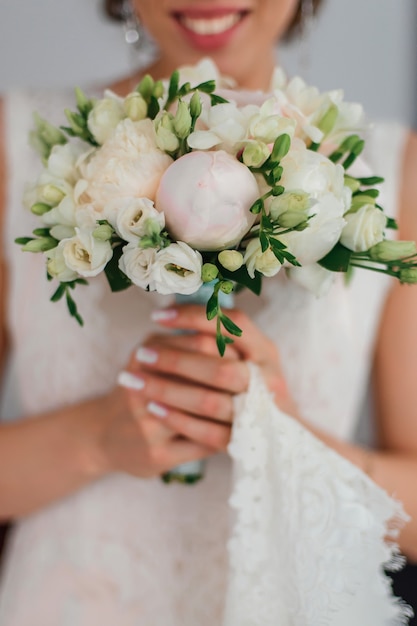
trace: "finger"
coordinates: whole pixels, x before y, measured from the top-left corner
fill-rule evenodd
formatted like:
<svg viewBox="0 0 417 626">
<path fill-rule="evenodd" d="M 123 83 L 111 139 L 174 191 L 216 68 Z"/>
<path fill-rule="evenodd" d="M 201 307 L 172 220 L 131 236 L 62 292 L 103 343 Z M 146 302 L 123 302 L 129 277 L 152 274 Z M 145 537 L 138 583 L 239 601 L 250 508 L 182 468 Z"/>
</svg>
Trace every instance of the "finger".
<svg viewBox="0 0 417 626">
<path fill-rule="evenodd" d="M 210 334 L 198 333 L 186 333 L 180 334 L 167 333 L 163 334 L 152 334 L 145 342 L 145 344 L 157 344 L 164 345 L 191 352 L 197 352 L 211 356 L 218 356 L 218 350 L 214 336 Z M 226 353 L 224 358 L 229 359 L 240 359 L 240 354 L 231 344 Z"/>
<path fill-rule="evenodd" d="M 140 382 L 141 388 L 140 394 L 147 402 L 157 401 L 172 408 L 192 414 L 228 423 L 233 420 L 233 397 L 229 394 L 216 390 L 182 382 L 155 375 L 140 369 L 137 373 L 130 375 Z"/>
<path fill-rule="evenodd" d="M 261 363 L 270 359 L 277 359 L 277 351 L 272 341 L 262 333 L 246 314 L 237 309 L 229 309 L 226 313 L 229 318 L 242 330 L 242 336 L 238 338 L 231 335 L 223 329 L 222 333 L 235 339 L 234 347 L 238 351 L 242 358 L 251 360 L 257 363 Z M 216 320 L 207 320 L 205 310 L 205 308 L 197 305 L 176 305 L 175 307 L 155 311 L 152 315 L 152 320 L 163 326 L 169 328 L 192 330 L 198 332 L 215 336 L 216 334 Z"/>
<path fill-rule="evenodd" d="M 213 388 L 223 390 L 232 394 L 241 393 L 247 390 L 249 382 L 249 369 L 245 361 L 233 359 L 223 359 L 219 355 L 211 356 L 199 353 L 184 351 L 161 345 L 151 343 L 139 348 L 136 354 L 139 367 L 132 364 L 133 373 L 142 367 L 161 374 L 167 374 Z"/>
<path fill-rule="evenodd" d="M 168 445 L 155 448 L 152 453 L 153 462 L 159 469 L 160 473 L 168 471 L 177 466 L 182 464 L 207 458 L 213 455 L 213 449 L 185 439 L 172 440 Z"/>
<path fill-rule="evenodd" d="M 162 422 L 171 430 L 197 443 L 215 450 L 225 450 L 230 440 L 231 430 L 230 426 L 182 413 L 156 402 L 150 402 L 147 406 L 148 412 L 155 416 L 157 422 Z"/>
</svg>

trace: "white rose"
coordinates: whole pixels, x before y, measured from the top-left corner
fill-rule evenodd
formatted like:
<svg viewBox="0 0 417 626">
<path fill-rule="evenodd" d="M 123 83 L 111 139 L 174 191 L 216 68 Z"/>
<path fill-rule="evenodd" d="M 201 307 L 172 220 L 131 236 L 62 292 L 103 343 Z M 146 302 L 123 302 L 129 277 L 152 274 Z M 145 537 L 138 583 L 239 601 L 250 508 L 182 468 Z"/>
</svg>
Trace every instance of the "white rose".
<svg viewBox="0 0 417 626">
<path fill-rule="evenodd" d="M 94 239 L 91 232 L 83 231 L 77 228 L 76 234 L 73 238 L 61 241 L 59 245 L 62 246 L 64 259 L 67 266 L 81 276 L 86 277 L 92 277 L 97 275 L 101 272 L 112 257 L 113 253 L 110 243 L 108 241 L 104 242 Z"/>
<path fill-rule="evenodd" d="M 155 289 L 153 281 L 151 277 L 152 268 L 155 260 L 156 253 L 155 249 L 150 248 L 146 249 L 139 248 L 136 243 L 130 243 L 123 248 L 123 253 L 119 260 L 119 268 L 132 282 L 134 284 L 144 289 L 154 290 Z"/>
<path fill-rule="evenodd" d="M 254 279 L 255 274 L 255 270 L 268 277 L 276 275 L 282 267 L 280 263 L 270 248 L 264 252 L 262 252 L 262 248 L 259 239 L 252 239 L 249 243 L 246 249 L 244 257 L 244 261 L 247 267 L 248 274 Z"/>
<path fill-rule="evenodd" d="M 47 264 L 47 269 L 49 274 L 61 282 L 69 282 L 77 278 L 77 272 L 67 266 L 63 252 L 63 242 L 60 242 L 56 248 L 50 250 L 45 253 L 48 259 Z"/>
<path fill-rule="evenodd" d="M 90 131 L 96 140 L 100 145 L 105 143 L 111 136 L 119 123 L 125 116 L 123 101 L 113 94 L 113 97 L 109 97 L 98 100 L 89 114 L 87 124 Z"/>
<path fill-rule="evenodd" d="M 202 264 L 202 258 L 200 253 L 194 250 L 184 242 L 179 241 L 159 251 L 156 255 L 154 264 L 152 270 L 152 277 L 156 291 L 162 294 L 176 294 L 190 295 L 199 289 L 202 284 L 201 274 Z"/>
<path fill-rule="evenodd" d="M 345 215 L 346 224 L 343 229 L 340 239 L 340 242 L 347 248 L 355 252 L 359 252 L 366 251 L 370 248 L 383 240 L 387 221 L 386 217 L 382 211 L 374 206 L 369 204 L 362 207 L 354 213 Z"/>
<path fill-rule="evenodd" d="M 173 160 L 157 147 L 153 123 L 149 118 L 135 123 L 127 119 L 120 122 L 111 138 L 87 160 L 80 164 L 83 180 L 77 183 L 78 195 L 83 203 L 92 202 L 97 211 L 103 211 L 105 206 L 113 200 L 119 200 L 126 197 L 145 197 L 154 200 L 161 177 Z"/>
<path fill-rule="evenodd" d="M 318 264 L 313 264 L 300 267 L 291 267 L 286 270 L 288 277 L 294 282 L 311 292 L 318 297 L 322 297 L 328 293 L 336 277 L 336 272 L 332 272 L 322 267 Z"/>
<path fill-rule="evenodd" d="M 128 242 L 137 243 L 141 237 L 148 236 L 156 232 L 161 232 L 165 225 L 164 214 L 156 210 L 152 201 L 146 198 L 134 198 L 132 199 L 124 199 L 113 206 L 107 206 L 105 212 L 108 220 L 116 229 L 121 238 Z"/>
<path fill-rule="evenodd" d="M 339 239 L 345 222 L 343 216 L 347 199 L 347 191 L 344 185 L 344 171 L 342 166 L 333 164 L 328 158 L 318 153 L 306 149 L 300 141 L 294 141 L 294 146 L 282 161 L 283 173 L 281 181 L 287 192 L 303 190 L 314 200 L 308 213 L 310 217 L 307 228 L 302 231 L 293 231 L 284 235 L 280 235 L 280 239 L 297 259 L 301 265 L 309 265 L 316 262 L 322 258 L 332 249 Z"/>
</svg>

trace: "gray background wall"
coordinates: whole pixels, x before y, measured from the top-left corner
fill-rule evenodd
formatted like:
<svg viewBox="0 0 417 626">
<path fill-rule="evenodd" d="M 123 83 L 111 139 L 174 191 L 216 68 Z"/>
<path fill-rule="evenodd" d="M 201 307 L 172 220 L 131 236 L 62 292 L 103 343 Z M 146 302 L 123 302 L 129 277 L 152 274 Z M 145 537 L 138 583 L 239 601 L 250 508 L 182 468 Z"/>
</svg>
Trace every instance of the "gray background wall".
<svg viewBox="0 0 417 626">
<path fill-rule="evenodd" d="M 311 47 L 309 80 L 322 88 L 344 87 L 347 99 L 362 101 L 371 116 L 393 117 L 410 124 L 414 117 L 414 102 L 417 91 L 415 65 L 417 54 L 415 36 L 417 21 L 417 0 L 325 0 L 325 6 L 313 34 Z M 0 91 L 23 85 L 60 86 L 108 81 L 129 71 L 130 64 L 120 27 L 107 21 L 101 13 L 101 0 L 0 0 Z M 280 60 L 289 73 L 299 72 L 299 45 L 295 43 L 281 51 Z"/>
</svg>

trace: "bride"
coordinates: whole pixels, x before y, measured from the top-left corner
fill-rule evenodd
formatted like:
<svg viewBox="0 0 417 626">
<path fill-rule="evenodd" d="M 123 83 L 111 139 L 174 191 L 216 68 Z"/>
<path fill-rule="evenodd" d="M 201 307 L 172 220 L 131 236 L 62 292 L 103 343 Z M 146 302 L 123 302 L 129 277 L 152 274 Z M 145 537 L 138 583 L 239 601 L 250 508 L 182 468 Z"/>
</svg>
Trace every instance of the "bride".
<svg viewBox="0 0 417 626">
<path fill-rule="evenodd" d="M 26 145 L 32 110 L 57 123 L 63 123 L 61 111 L 68 105 L 68 93 L 28 93 L 6 95 L 2 104 L 2 144 L 0 164 L 3 240 L 1 264 L 1 357 L 13 350 L 25 419 L 0 427 L 0 519 L 15 521 L 0 584 L 0 626 L 211 626 L 223 624 L 228 581 L 227 545 L 230 523 L 228 501 L 232 484 L 231 461 L 225 453 L 231 437 L 235 395 L 247 392 L 250 379 L 249 361 L 256 365 L 277 406 L 351 466 L 371 490 L 372 481 L 402 502 L 411 519 L 399 536 L 400 549 L 412 560 L 417 558 L 417 500 L 413 483 L 417 470 L 417 390 L 414 373 L 417 369 L 417 288 L 391 284 L 386 278 L 359 272 L 348 287 L 337 281 L 328 296 L 318 300 L 280 275 L 266 284 L 261 299 L 242 293 L 231 316 L 244 332 L 222 361 L 217 354 L 212 326 L 206 319 L 203 307 L 177 304 L 167 297 L 130 290 L 114 297 L 99 278 L 78 295 L 86 325 L 79 329 L 63 307 L 49 304 L 49 290 L 40 258 L 24 254 L 11 242 L 31 227 L 31 217 L 20 208 L 24 183 L 37 172 L 37 161 Z M 268 90 L 274 67 L 276 41 L 298 26 L 302 2 L 292 0 L 132 0 L 134 12 L 159 45 L 159 56 L 147 70 L 155 79 L 168 76 L 177 66 L 193 64 L 209 54 L 224 75 L 232 77 L 241 88 Z M 386 177 L 382 203 L 400 221 L 400 238 L 417 240 L 416 196 L 417 138 L 394 124 L 375 128 L 368 136 L 367 157 L 374 171 Z M 371 374 L 375 396 L 378 444 L 373 451 L 352 443 L 357 417 Z M 205 479 L 194 488 L 163 484 L 159 476 L 176 465 L 203 458 L 208 459 Z M 323 615 L 320 621 L 299 621 L 291 613 L 279 626 L 347 623 Z M 110 87 L 125 96 L 140 75 L 123 79 Z M 329 557 L 336 567 L 347 556 L 335 544 Z M 327 482 L 315 477 L 325 515 Z M 314 569 L 297 550 L 298 537 L 293 545 L 299 566 Z M 254 616 L 244 624 L 272 624 Z M 385 615 L 372 624 L 396 624 Z M 312 577 L 310 589 L 319 591 L 321 581 Z M 120 10 L 118 0 L 111 2 L 113 14 Z M 227 621 L 228 626 L 244 626 L 242 621 Z M 193 330 L 181 336 L 167 331 Z"/>
</svg>

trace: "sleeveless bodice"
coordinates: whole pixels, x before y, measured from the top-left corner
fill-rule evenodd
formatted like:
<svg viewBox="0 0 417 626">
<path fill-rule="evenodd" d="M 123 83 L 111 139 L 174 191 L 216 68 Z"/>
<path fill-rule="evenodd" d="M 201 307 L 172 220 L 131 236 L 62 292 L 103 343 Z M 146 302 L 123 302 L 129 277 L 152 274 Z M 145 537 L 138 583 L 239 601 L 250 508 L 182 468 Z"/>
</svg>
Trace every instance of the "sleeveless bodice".
<svg viewBox="0 0 417 626">
<path fill-rule="evenodd" d="M 223 591 L 226 583 L 226 544 L 229 520 L 227 501 L 230 485 L 230 461 L 221 453 L 208 461 L 206 479 L 194 489 L 164 485 L 158 480 L 141 480 L 122 475 L 111 476 L 87 487 L 19 523 L 14 537 L 0 595 L 0 622 L 2 626 L 33 625 L 40 607 L 48 606 L 48 614 L 41 626 L 139 624 L 150 626 L 213 626 L 221 621 Z M 38 159 L 26 145 L 33 109 L 49 120 L 63 123 L 63 110 L 72 99 L 71 94 L 15 94 L 6 99 L 10 191 L 6 219 L 5 247 L 11 275 L 8 319 L 24 416 L 28 416 L 108 392 L 134 347 L 153 329 L 149 315 L 154 308 L 168 305 L 171 299 L 134 288 L 112 295 L 103 276 L 93 279 L 88 287 L 78 287 L 73 293 L 86 324 L 82 329 L 68 314 L 64 302 L 52 304 L 49 299 L 54 287 L 46 279 L 42 255 L 23 254 L 13 242 L 15 237 L 30 234 L 36 220 L 20 204 L 24 183 L 35 177 L 40 168 Z M 357 272 L 348 287 L 340 276 L 327 296 L 319 298 L 287 280 L 283 272 L 265 281 L 261 298 L 244 292 L 237 297 L 237 305 L 247 312 L 278 347 L 288 384 L 304 419 L 343 439 L 351 439 L 368 382 L 375 338 L 384 301 L 391 283 L 386 277 L 370 272 Z M 374 172 L 387 178 L 380 201 L 390 214 L 396 214 L 399 171 L 405 132 L 398 126 L 379 126 L 369 133 L 367 156 Z M 89 615 L 92 597 L 100 612 Z"/>
</svg>

